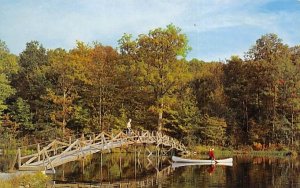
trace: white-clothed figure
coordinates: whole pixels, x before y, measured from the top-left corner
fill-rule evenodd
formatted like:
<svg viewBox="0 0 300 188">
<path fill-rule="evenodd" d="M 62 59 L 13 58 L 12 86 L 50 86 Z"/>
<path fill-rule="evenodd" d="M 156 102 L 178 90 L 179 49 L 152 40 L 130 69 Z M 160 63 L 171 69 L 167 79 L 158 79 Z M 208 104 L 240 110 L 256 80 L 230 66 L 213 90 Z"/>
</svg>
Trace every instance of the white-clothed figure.
<svg viewBox="0 0 300 188">
<path fill-rule="evenodd" d="M 129 136 L 131 133 L 131 120 L 130 118 L 127 124 L 127 129 Z"/>
</svg>

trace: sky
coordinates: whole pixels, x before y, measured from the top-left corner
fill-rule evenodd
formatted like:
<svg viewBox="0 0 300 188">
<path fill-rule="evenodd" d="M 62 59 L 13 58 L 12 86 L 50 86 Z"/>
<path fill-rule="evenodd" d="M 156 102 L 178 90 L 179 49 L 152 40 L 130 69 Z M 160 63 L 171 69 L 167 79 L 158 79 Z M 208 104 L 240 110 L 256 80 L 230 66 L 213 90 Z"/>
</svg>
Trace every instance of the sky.
<svg viewBox="0 0 300 188">
<path fill-rule="evenodd" d="M 195 58 L 206 61 L 224 61 L 234 55 L 243 56 L 255 43 L 262 35 L 269 33 L 275 33 L 289 46 L 300 45 L 300 0 L 47 0 L 43 1 L 37 0 L 0 0 L 0 40 L 4 41 L 12 53 L 18 54 L 24 50 L 27 42 L 38 40 L 45 48 L 50 49 L 61 47 L 67 49 L 74 48 L 77 40 L 89 43 L 97 41 L 103 44 L 117 48 L 119 40 L 124 33 L 131 34 L 136 37 L 140 34 L 146 34 L 151 30 L 160 27 L 165 27 L 171 23 L 182 29 L 182 33 L 186 34 L 189 40 L 189 44 L 192 48 L 188 55 L 188 59 Z"/>
</svg>

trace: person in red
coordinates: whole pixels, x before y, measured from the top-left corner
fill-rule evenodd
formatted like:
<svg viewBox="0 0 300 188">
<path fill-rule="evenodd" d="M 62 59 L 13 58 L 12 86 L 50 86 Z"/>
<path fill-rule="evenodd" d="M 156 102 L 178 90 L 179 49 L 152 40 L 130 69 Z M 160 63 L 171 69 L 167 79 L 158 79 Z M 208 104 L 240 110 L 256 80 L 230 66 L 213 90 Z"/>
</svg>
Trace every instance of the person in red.
<svg viewBox="0 0 300 188">
<path fill-rule="evenodd" d="M 209 159 L 212 160 L 214 160 L 215 162 L 214 150 L 215 149 L 211 148 L 209 150 L 208 156 L 209 154 Z"/>
</svg>

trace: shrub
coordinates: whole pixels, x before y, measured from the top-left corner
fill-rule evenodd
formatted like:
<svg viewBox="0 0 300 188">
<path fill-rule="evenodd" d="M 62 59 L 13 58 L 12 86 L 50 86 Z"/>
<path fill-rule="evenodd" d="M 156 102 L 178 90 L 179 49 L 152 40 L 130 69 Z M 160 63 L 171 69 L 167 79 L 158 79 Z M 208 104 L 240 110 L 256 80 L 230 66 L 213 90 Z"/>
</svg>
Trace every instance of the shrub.
<svg viewBox="0 0 300 188">
<path fill-rule="evenodd" d="M 11 188 L 23 186 L 25 187 L 36 188 L 42 188 L 46 187 L 47 182 L 50 180 L 48 176 L 47 176 L 41 172 L 37 172 L 39 173 L 32 174 L 28 174 L 17 176 L 12 177 L 11 179 L 5 180 L 0 180 L 0 187 L 7 188 Z"/>
<path fill-rule="evenodd" d="M 256 151 L 259 151 L 263 149 L 263 147 L 261 143 L 254 142 L 252 147 L 254 147 L 252 148 Z"/>
</svg>

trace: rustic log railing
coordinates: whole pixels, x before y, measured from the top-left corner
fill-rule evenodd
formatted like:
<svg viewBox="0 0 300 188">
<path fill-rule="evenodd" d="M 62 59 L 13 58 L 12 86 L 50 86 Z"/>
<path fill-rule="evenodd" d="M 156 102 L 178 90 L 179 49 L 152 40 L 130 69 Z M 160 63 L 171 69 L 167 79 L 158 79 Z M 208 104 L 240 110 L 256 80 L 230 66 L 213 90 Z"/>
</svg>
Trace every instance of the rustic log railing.
<svg viewBox="0 0 300 188">
<path fill-rule="evenodd" d="M 128 145 L 141 144 L 147 144 L 156 145 L 156 147 L 162 146 L 169 149 L 167 151 L 175 150 L 186 152 L 186 147 L 177 140 L 173 138 L 158 132 L 142 131 L 144 132 L 133 132 L 129 135 L 121 132 L 116 135 L 110 134 L 103 132 L 97 135 L 93 135 L 88 138 L 84 137 L 84 135 L 72 142 L 71 138 L 67 141 L 54 140 L 47 145 L 41 148 L 40 144 L 37 144 L 36 152 L 32 154 L 26 155 L 22 154 L 22 151 L 19 147 L 18 152 L 18 164 L 19 170 L 23 170 L 40 171 L 51 169 L 55 172 L 55 167 L 71 161 L 73 161 L 91 154 L 103 151 Z"/>
</svg>

